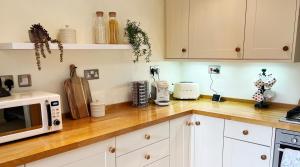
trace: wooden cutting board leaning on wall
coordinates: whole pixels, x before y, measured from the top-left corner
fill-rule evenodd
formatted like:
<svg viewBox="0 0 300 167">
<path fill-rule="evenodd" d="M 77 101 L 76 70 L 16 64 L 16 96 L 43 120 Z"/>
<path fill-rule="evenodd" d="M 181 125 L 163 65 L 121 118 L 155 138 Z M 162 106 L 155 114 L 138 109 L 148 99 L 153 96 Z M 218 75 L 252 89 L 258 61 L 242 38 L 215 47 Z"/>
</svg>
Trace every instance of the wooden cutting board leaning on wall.
<svg viewBox="0 0 300 167">
<path fill-rule="evenodd" d="M 64 88 L 66 93 L 70 111 L 73 119 L 78 119 L 91 116 L 89 111 L 90 107 L 89 106 L 92 100 L 90 89 L 88 81 L 84 78 L 78 77 L 76 71 L 76 66 L 72 64 L 71 66 L 70 64 L 70 79 L 67 79 L 64 83 Z"/>
</svg>

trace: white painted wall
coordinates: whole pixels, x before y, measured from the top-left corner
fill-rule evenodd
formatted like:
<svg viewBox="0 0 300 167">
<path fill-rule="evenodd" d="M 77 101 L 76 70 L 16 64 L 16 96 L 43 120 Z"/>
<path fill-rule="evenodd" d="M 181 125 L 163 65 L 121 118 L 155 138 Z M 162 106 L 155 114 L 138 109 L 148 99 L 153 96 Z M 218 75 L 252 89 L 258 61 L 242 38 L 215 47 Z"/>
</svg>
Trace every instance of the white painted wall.
<svg viewBox="0 0 300 167">
<path fill-rule="evenodd" d="M 224 63 L 220 62 L 183 62 L 181 70 L 182 81 L 191 81 L 199 83 L 200 85 L 201 94 L 213 95 L 213 93 L 210 89 L 210 78 L 208 72 L 208 65 L 221 65 L 221 75 L 213 75 L 214 81 L 213 88 L 219 92 L 222 96 L 239 98 L 246 99 L 252 99 L 252 96 L 256 90 L 254 83 L 258 77 L 258 73 L 260 73 L 262 68 L 265 68 L 277 78 L 277 83 L 273 86 L 273 90 L 275 91 L 277 95 L 274 101 L 279 102 L 293 104 L 297 104 L 300 97 L 300 63 L 256 63 L 234 62 L 228 62 Z"/>
<path fill-rule="evenodd" d="M 179 81 L 179 63 L 162 61 L 164 54 L 164 0 L 87 0 L 28 0 L 24 1 L 14 0 L 1 0 L 0 5 L 0 20 L 1 24 L 0 33 L 0 42 L 20 42 L 29 41 L 28 36 L 28 30 L 31 24 L 36 23 L 41 23 L 49 32 L 52 37 L 56 36 L 59 29 L 63 27 L 67 24 L 76 29 L 78 34 L 77 35 L 78 43 L 93 43 L 93 28 L 95 11 L 102 10 L 106 12 L 106 16 L 109 11 L 117 11 L 120 24 L 123 28 L 127 19 L 132 19 L 140 22 L 145 31 L 149 34 L 153 49 L 152 63 L 148 64 L 142 61 L 136 64 L 132 63 L 132 54 L 130 50 L 126 51 L 65 51 L 64 62 L 59 64 L 59 58 L 57 50 L 45 60 L 42 58 L 42 71 L 38 71 L 36 65 L 33 51 L 0 51 L 0 75 L 13 74 L 16 83 L 18 74 L 25 74 L 30 73 L 32 76 L 33 86 L 29 88 L 16 88 L 15 91 L 34 90 L 45 90 L 59 93 L 63 96 L 63 81 L 69 77 L 69 65 L 73 63 L 78 66 L 78 74 L 82 76 L 84 69 L 97 68 L 100 70 L 100 80 L 89 81 L 94 98 L 103 101 L 107 104 L 118 103 L 130 100 L 130 81 L 150 79 L 149 72 L 149 67 L 151 64 L 158 64 L 161 68 L 161 78 L 174 82 Z"/>
<path fill-rule="evenodd" d="M 45 60 L 42 60 L 43 71 L 37 70 L 33 51 L 0 51 L 0 75 L 13 74 L 16 82 L 17 74 L 32 74 L 33 87 L 27 88 L 16 88 L 15 91 L 34 90 L 45 90 L 59 93 L 63 95 L 63 81 L 69 76 L 68 67 L 72 62 L 78 66 L 78 74 L 83 76 L 83 69 L 95 68 L 99 68 L 100 72 L 100 80 L 89 81 L 95 99 L 99 99 L 109 104 L 127 101 L 130 99 L 130 82 L 135 80 L 150 79 L 148 73 L 150 64 L 158 64 L 161 68 L 161 78 L 170 81 L 171 83 L 181 81 L 191 81 L 200 82 L 201 94 L 213 94 L 209 89 L 210 81 L 207 68 L 209 64 L 222 64 L 221 75 L 214 76 L 215 80 L 214 88 L 218 90 L 223 96 L 250 99 L 255 89 L 253 84 L 261 68 L 266 68 L 276 76 L 279 82 L 273 87 L 277 94 L 275 101 L 280 102 L 296 104 L 300 95 L 300 79 L 299 74 L 300 64 L 278 63 L 223 63 L 215 62 L 211 63 L 195 62 L 173 62 L 163 61 L 165 44 L 164 33 L 164 0 L 71 0 L 28 0 L 24 1 L 16 0 L 1 0 L 0 7 L 0 20 L 1 24 L 0 33 L 0 42 L 19 42 L 28 41 L 28 36 L 27 31 L 31 24 L 40 22 L 46 27 L 51 36 L 55 37 L 59 29 L 67 24 L 77 30 L 77 38 L 79 43 L 93 43 L 92 27 L 94 20 L 95 10 L 104 10 L 107 17 L 107 12 L 112 11 L 118 11 L 118 18 L 123 28 L 128 18 L 135 20 L 140 21 L 144 29 L 149 33 L 153 47 L 153 52 L 152 63 L 148 64 L 142 62 L 135 64 L 132 63 L 132 53 L 129 51 L 65 51 L 64 63 L 58 63 L 59 59 L 58 52 L 55 52 Z"/>
</svg>

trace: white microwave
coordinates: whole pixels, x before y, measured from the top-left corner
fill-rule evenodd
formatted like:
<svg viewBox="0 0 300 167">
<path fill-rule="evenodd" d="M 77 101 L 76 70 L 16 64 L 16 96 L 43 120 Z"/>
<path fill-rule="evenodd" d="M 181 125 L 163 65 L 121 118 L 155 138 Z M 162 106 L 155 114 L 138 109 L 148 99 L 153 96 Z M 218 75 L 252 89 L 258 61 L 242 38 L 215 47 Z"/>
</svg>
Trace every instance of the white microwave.
<svg viewBox="0 0 300 167">
<path fill-rule="evenodd" d="M 46 133 L 57 131 L 62 129 L 62 116 L 60 100 L 60 95 L 46 92 L 27 92 L 23 93 L 17 93 L 12 95 L 12 96 L 0 98 L 0 144 L 12 141 Z"/>
</svg>

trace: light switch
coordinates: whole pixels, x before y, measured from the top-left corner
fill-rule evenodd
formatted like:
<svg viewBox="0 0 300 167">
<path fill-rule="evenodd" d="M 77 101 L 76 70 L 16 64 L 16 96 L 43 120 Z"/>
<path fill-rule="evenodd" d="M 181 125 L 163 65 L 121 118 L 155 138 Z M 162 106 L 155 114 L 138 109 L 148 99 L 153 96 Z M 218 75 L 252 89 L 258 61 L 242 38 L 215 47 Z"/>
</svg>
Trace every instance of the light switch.
<svg viewBox="0 0 300 167">
<path fill-rule="evenodd" d="M 18 75 L 18 81 L 19 87 L 31 87 L 32 86 L 31 75 L 29 74 L 25 74 L 21 75 Z"/>
</svg>

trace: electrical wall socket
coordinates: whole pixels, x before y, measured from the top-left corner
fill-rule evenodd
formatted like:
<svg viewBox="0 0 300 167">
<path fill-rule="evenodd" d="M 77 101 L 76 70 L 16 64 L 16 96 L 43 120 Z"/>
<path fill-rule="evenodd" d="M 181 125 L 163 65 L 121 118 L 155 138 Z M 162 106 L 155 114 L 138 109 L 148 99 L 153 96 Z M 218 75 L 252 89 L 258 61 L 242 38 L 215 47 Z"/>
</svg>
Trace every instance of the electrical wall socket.
<svg viewBox="0 0 300 167">
<path fill-rule="evenodd" d="M 208 69 L 208 73 L 211 74 L 220 74 L 221 70 L 221 66 L 219 65 L 209 65 Z"/>
<path fill-rule="evenodd" d="M 156 73 L 156 75 L 159 75 L 160 69 L 158 65 L 153 65 L 155 66 L 150 66 L 150 73 L 153 77 Z"/>
<path fill-rule="evenodd" d="M 0 76 L 2 83 L 2 87 L 6 87 L 4 83 L 6 81 L 4 80 L 10 79 L 14 81 L 13 76 L 14 75 L 2 75 L 4 76 Z M 14 88 L 14 85 L 12 85 L 12 88 Z"/>
<path fill-rule="evenodd" d="M 84 75 L 85 79 L 90 80 L 100 79 L 99 78 L 99 69 L 91 69 L 87 70 L 84 70 Z"/>
</svg>

